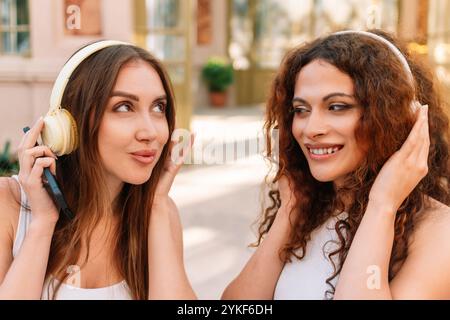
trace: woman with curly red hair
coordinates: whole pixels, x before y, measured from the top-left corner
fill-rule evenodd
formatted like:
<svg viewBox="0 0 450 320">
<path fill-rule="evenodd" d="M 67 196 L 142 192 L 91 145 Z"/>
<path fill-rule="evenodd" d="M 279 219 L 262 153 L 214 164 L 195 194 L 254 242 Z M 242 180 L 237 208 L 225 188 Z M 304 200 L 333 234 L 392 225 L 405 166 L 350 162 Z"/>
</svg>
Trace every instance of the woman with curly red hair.
<svg viewBox="0 0 450 320">
<path fill-rule="evenodd" d="M 268 194 L 273 204 L 265 210 L 259 226 L 258 248 L 238 277 L 227 287 L 223 299 L 429 299 L 450 298 L 450 191 L 449 120 L 430 71 L 408 53 L 396 38 L 380 30 L 369 32 L 342 32 L 318 39 L 294 49 L 287 54 L 274 81 L 267 106 L 266 136 L 270 137 L 274 128 L 279 130 L 279 156 L 275 157 L 275 147 L 268 143 L 268 156 L 276 163 L 276 174 L 271 180 L 274 186 Z"/>
</svg>

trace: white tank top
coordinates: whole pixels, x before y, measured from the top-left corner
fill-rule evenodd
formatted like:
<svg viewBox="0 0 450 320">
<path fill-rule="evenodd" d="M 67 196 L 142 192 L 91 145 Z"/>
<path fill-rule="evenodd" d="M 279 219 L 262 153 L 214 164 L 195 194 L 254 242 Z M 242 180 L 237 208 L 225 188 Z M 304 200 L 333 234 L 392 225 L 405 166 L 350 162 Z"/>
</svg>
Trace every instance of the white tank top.
<svg viewBox="0 0 450 320">
<path fill-rule="evenodd" d="M 348 215 L 344 212 L 337 216 L 331 217 L 321 226 L 311 233 L 311 240 L 307 243 L 306 254 L 303 259 L 299 260 L 293 256 L 290 263 L 285 264 L 278 280 L 274 294 L 274 299 L 278 300 L 321 300 L 327 298 L 326 292 L 332 288 L 325 282 L 334 272 L 333 265 L 328 256 L 329 253 L 335 250 L 339 247 L 339 239 L 335 229 L 336 222 L 345 218 Z M 339 276 L 337 276 L 330 282 L 336 287 Z M 338 267 L 338 258 L 335 254 L 332 258 L 336 263 L 336 267 Z"/>
<path fill-rule="evenodd" d="M 55 298 L 59 300 L 131 300 L 132 298 L 129 287 L 124 280 L 112 286 L 90 289 L 81 288 L 63 283 L 58 290 Z M 30 224 L 32 217 L 31 211 L 26 209 L 28 203 L 26 195 L 18 180 L 18 176 L 11 176 L 19 183 L 21 195 L 21 206 L 18 225 L 13 247 L 13 257 L 17 256 L 24 240 L 28 227 Z M 58 284 L 58 280 L 51 277 L 48 277 L 44 283 L 41 299 L 46 300 L 53 298 L 53 289 Z"/>
</svg>

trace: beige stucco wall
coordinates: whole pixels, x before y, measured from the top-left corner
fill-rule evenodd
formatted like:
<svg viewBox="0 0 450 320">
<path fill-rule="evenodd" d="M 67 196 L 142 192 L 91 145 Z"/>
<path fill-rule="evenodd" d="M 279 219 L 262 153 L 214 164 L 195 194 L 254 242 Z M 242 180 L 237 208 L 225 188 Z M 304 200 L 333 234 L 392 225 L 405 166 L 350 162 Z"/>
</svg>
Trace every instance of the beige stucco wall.
<svg viewBox="0 0 450 320">
<path fill-rule="evenodd" d="M 30 11 L 30 35 L 31 57 L 12 57 L 0 56 L 0 98 L 2 102 L 0 109 L 0 149 L 3 149 L 5 141 L 11 140 L 14 150 L 20 141 L 22 134 L 22 127 L 32 125 L 39 116 L 45 114 L 47 110 L 52 86 L 58 72 L 70 55 L 80 47 L 92 41 L 104 38 L 131 41 L 133 33 L 133 11 L 132 0 L 101 0 L 102 35 L 97 37 L 87 36 L 69 36 L 64 34 L 65 15 L 64 0 L 40 0 L 38 1 L 29 1 Z"/>
</svg>

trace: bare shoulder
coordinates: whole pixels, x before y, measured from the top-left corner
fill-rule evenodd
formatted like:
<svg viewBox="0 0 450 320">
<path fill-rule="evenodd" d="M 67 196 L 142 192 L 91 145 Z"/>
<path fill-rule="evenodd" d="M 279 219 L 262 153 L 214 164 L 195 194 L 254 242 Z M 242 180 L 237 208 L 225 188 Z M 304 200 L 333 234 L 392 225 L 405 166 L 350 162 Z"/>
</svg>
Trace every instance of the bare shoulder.
<svg viewBox="0 0 450 320">
<path fill-rule="evenodd" d="M 429 198 L 429 205 L 420 214 L 420 218 L 414 232 L 414 237 L 413 248 L 428 244 L 431 242 L 435 243 L 436 241 L 446 243 L 450 243 L 450 207 L 432 198 Z"/>
<path fill-rule="evenodd" d="M 0 192 L 1 196 L 6 196 L 13 197 L 14 200 L 20 201 L 20 187 L 18 183 L 14 178 L 10 177 L 0 177 Z"/>
<path fill-rule="evenodd" d="M 425 225 L 435 225 L 450 226 L 450 207 L 432 198 L 428 198 L 429 200 L 429 208 L 424 209 L 422 223 Z"/>
<path fill-rule="evenodd" d="M 12 178 L 4 177 L 0 177 L 0 225 L 1 231 L 4 235 L 6 231 L 6 233 L 9 238 L 13 239 L 16 231 L 19 216 L 20 208 L 20 188 L 17 182 Z"/>
<path fill-rule="evenodd" d="M 0 205 L 3 210 L 8 209 L 20 209 L 20 187 L 16 180 L 12 178 L 8 177 L 0 177 Z M 6 210 L 6 214 L 12 210 Z M 19 212 L 16 212 L 17 217 Z"/>
<path fill-rule="evenodd" d="M 408 255 L 399 271 L 391 282 L 391 290 L 392 294 L 395 299 L 449 299 L 450 295 L 450 275 L 447 270 L 450 268 L 450 207 L 433 199 L 430 199 L 428 205 L 419 214 L 419 218 L 415 226 L 410 242 L 408 250 Z"/>
</svg>

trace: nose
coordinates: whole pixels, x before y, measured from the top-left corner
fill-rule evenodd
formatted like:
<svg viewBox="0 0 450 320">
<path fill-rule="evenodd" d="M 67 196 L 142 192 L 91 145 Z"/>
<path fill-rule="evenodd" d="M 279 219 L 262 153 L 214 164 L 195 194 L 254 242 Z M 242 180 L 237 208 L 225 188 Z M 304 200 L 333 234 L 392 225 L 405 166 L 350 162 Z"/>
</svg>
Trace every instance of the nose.
<svg viewBox="0 0 450 320">
<path fill-rule="evenodd" d="M 305 120 L 304 126 L 303 128 L 303 132 L 306 137 L 310 139 L 313 139 L 327 134 L 329 130 L 329 126 L 328 125 L 325 117 L 315 108 Z"/>
<path fill-rule="evenodd" d="M 136 125 L 136 131 L 135 135 L 137 140 L 140 141 L 146 142 L 150 142 L 156 138 L 157 134 L 156 126 L 155 125 L 154 121 L 149 114 L 145 114 L 147 115 L 142 115 L 139 119 L 138 123 Z"/>
</svg>

